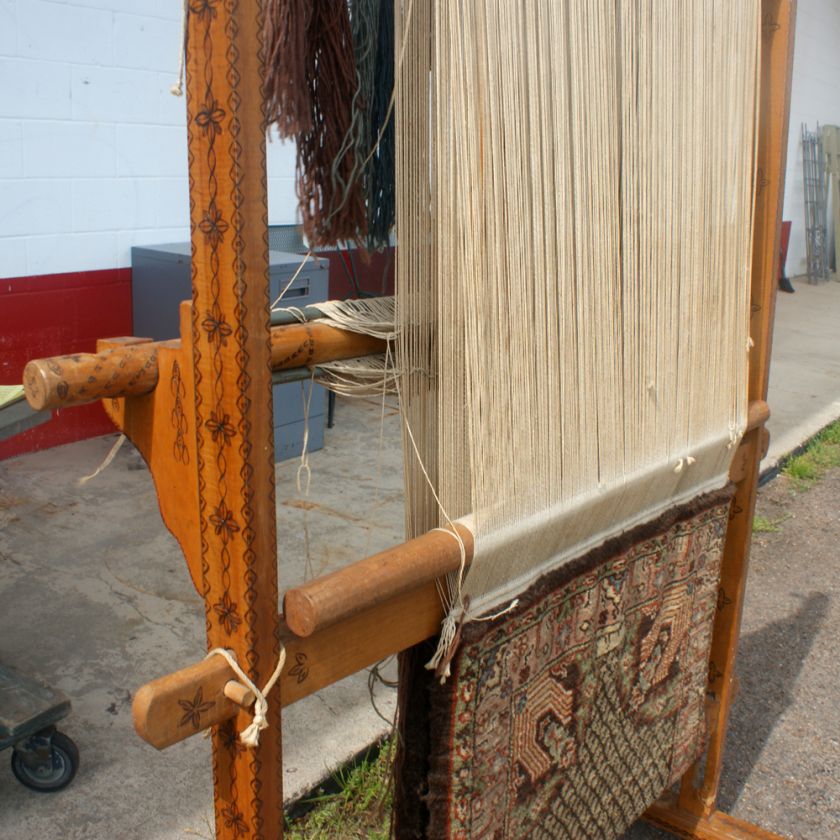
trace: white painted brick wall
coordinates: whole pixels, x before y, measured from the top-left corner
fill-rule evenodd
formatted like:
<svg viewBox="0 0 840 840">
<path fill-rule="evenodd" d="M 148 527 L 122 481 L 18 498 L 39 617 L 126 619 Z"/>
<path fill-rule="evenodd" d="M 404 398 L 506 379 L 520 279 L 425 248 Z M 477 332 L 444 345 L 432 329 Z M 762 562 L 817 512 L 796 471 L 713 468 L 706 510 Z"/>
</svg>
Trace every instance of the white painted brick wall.
<svg viewBox="0 0 840 840">
<path fill-rule="evenodd" d="M 177 72 L 182 0 L 0 0 L 0 278 L 124 267 L 129 265 L 131 245 L 172 242 L 189 238 L 185 101 L 169 93 Z M 294 147 L 276 142 L 268 143 L 269 220 L 274 224 L 295 222 Z"/>
<path fill-rule="evenodd" d="M 791 238 L 786 266 L 789 277 L 803 274 L 807 271 L 806 257 L 804 192 L 802 162 L 801 126 L 804 121 L 812 131 L 818 123 L 840 125 L 840 0 L 799 0 L 797 17 L 784 209 L 784 219 L 792 222 Z"/>
<path fill-rule="evenodd" d="M 0 277 L 128 266 L 131 245 L 170 241 L 188 237 L 184 101 L 168 93 L 177 69 L 181 0 L 0 0 Z M 799 0 L 785 210 L 785 218 L 794 222 L 787 270 L 794 275 L 805 270 L 805 251 L 800 124 L 840 123 L 840 0 Z M 275 224 L 295 221 L 294 148 L 275 141 L 268 144 L 269 220 Z"/>
</svg>

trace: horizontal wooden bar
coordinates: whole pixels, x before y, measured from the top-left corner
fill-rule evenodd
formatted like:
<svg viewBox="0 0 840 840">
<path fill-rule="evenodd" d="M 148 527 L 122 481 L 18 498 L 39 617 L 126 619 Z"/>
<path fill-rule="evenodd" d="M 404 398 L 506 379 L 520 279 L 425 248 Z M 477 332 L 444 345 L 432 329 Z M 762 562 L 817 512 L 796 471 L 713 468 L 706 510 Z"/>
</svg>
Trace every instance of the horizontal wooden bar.
<svg viewBox="0 0 840 840">
<path fill-rule="evenodd" d="M 385 352 L 386 341 L 371 336 L 350 332 L 318 321 L 311 323 L 272 327 L 270 335 L 271 339 L 271 364 L 273 370 L 313 366 L 326 361 L 337 360 Z"/>
<path fill-rule="evenodd" d="M 298 636 L 307 637 L 337 622 L 342 622 L 358 613 L 381 604 L 397 596 L 459 568 L 461 560 L 460 544 L 451 533 L 435 530 L 288 591 L 284 599 L 284 614 L 288 628 Z M 466 563 L 470 564 L 473 554 L 473 536 L 468 528 L 455 524 L 464 546 Z"/>
<path fill-rule="evenodd" d="M 304 638 L 299 638 L 283 625 L 280 638 L 286 648 L 286 664 L 278 683 L 278 688 L 269 695 L 269 702 L 279 702 L 286 706 L 436 634 L 444 616 L 434 583 L 428 583 Z M 237 678 L 223 658 L 216 656 L 150 682 L 136 692 L 132 707 L 134 726 L 139 736 L 159 750 L 197 734 L 200 730 L 237 716 L 241 708 L 224 695 L 226 683 Z"/>
<path fill-rule="evenodd" d="M 162 346 L 177 348 L 181 341 L 154 342 L 134 337 L 102 340 L 100 352 L 53 357 L 30 361 L 24 369 L 24 387 L 27 400 L 32 408 L 38 411 L 80 405 L 103 399 L 137 396 L 153 391 L 158 383 L 157 351 Z M 271 327 L 271 362 L 273 370 L 308 367 L 322 362 L 384 352 L 387 346 L 383 340 L 339 329 L 318 321 L 313 323 Z"/>
<path fill-rule="evenodd" d="M 127 337 L 110 339 L 114 347 L 97 353 L 81 353 L 30 361 L 24 368 L 23 379 L 26 398 L 32 408 L 39 411 L 86 403 L 113 397 L 141 395 L 155 389 L 158 379 L 157 353 L 159 345 L 148 339 Z"/>
</svg>

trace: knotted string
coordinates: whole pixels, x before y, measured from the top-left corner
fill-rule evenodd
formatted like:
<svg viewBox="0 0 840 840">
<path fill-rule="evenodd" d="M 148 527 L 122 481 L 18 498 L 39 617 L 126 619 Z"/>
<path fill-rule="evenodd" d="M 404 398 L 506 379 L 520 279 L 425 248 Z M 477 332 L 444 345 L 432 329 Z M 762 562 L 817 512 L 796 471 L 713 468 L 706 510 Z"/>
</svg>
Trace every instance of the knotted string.
<svg viewBox="0 0 840 840">
<path fill-rule="evenodd" d="M 270 693 L 281 673 L 286 659 L 286 652 L 285 647 L 281 645 L 277 666 L 261 692 L 236 661 L 235 654 L 231 650 L 223 648 L 215 648 L 209 651 L 206 658 L 216 655 L 222 656 L 228 663 L 239 679 L 255 695 L 254 716 L 250 725 L 240 732 L 240 741 L 249 748 L 256 748 L 259 744 L 259 738 L 260 732 L 268 727 L 267 713 L 268 709 L 267 695 Z"/>
</svg>

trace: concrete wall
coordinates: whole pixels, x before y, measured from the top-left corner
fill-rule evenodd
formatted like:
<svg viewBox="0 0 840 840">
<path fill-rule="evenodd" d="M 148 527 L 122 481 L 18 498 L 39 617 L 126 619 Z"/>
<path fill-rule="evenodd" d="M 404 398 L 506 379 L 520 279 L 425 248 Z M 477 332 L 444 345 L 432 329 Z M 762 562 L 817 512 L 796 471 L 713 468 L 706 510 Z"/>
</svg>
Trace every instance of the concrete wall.
<svg viewBox="0 0 840 840">
<path fill-rule="evenodd" d="M 0 0 L 0 278 L 122 268 L 130 264 L 130 245 L 188 239 L 187 161 L 184 99 L 172 96 L 169 90 L 176 78 L 179 55 L 181 0 Z M 294 147 L 276 142 L 269 144 L 269 220 L 275 224 L 295 221 Z"/>
<path fill-rule="evenodd" d="M 799 0 L 796 30 L 784 216 L 793 223 L 787 262 L 787 272 L 791 277 L 806 272 L 806 248 L 804 228 L 804 193 L 802 167 L 801 125 L 804 121 L 812 131 L 818 124 L 840 124 L 840 0 Z"/>
</svg>

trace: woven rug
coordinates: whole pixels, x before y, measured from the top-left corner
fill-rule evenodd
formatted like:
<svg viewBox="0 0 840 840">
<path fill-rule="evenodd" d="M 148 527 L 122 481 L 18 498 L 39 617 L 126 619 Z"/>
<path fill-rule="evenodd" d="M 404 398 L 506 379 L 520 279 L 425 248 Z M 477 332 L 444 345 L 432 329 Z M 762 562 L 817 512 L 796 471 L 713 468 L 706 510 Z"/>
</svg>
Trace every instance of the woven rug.
<svg viewBox="0 0 840 840">
<path fill-rule="evenodd" d="M 395 829 L 397 838 L 512 838 L 614 838 L 620 836 L 696 760 L 704 745 L 704 704 L 711 632 L 717 597 L 721 555 L 731 495 L 728 490 L 695 501 L 600 547 L 572 564 L 545 576 L 521 596 L 517 610 L 495 621 L 466 624 L 448 682 L 440 687 L 421 666 L 428 650 L 414 649 L 401 660 L 402 749 L 397 766 Z"/>
</svg>

